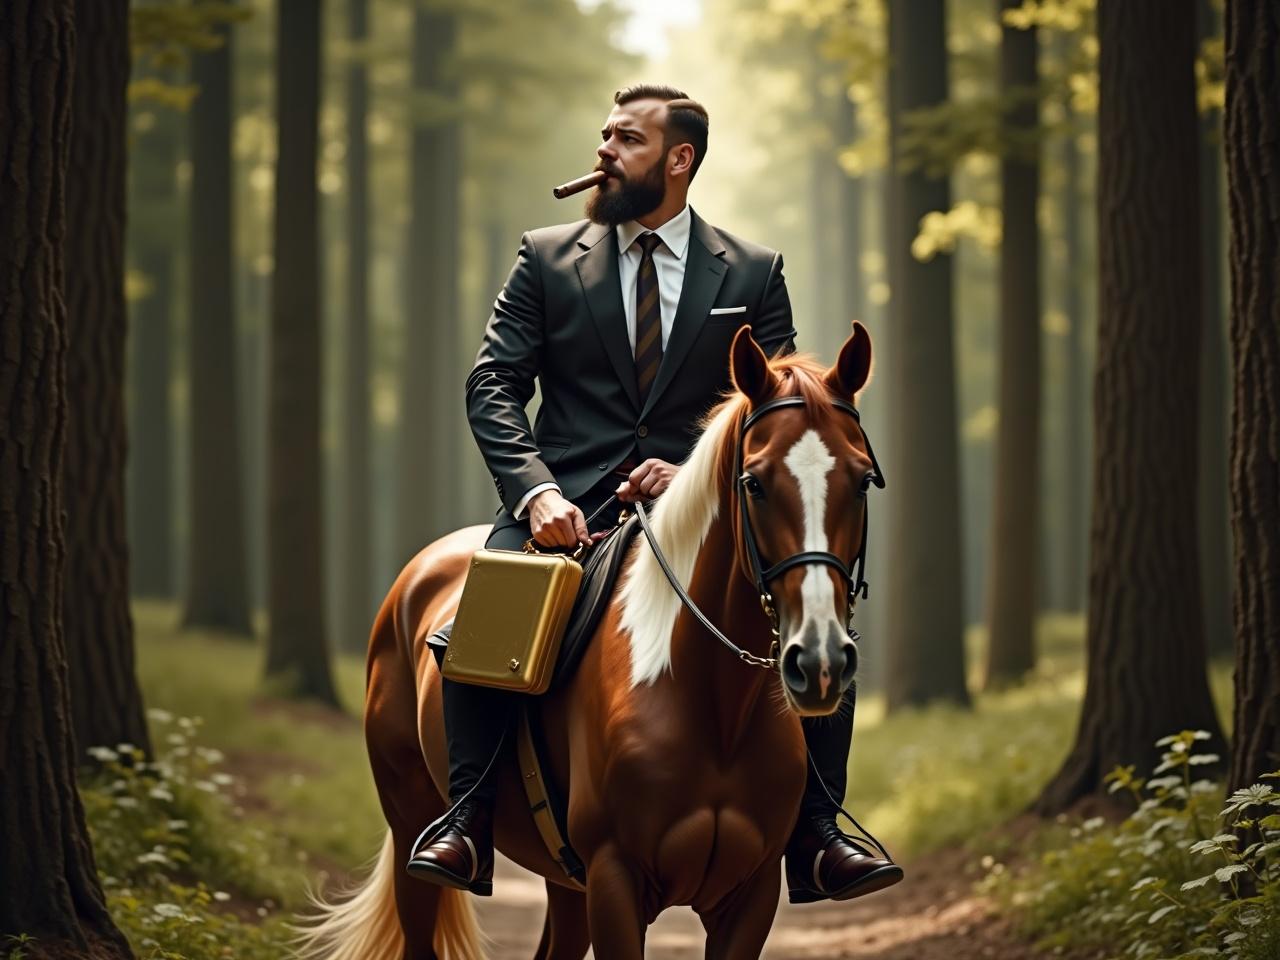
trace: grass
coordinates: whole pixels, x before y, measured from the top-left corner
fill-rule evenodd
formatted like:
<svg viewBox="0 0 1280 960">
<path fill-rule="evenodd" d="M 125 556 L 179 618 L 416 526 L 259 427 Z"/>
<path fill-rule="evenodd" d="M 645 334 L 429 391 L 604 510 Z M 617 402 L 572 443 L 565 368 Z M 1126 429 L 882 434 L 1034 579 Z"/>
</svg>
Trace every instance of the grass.
<svg viewBox="0 0 1280 960">
<path fill-rule="evenodd" d="M 251 823 L 266 826 L 290 846 L 300 862 L 298 887 L 310 869 L 304 864 L 317 857 L 323 866 L 350 870 L 369 859 L 379 848 L 385 825 L 368 766 L 359 716 L 364 694 L 364 662 L 353 656 L 338 656 L 334 662 L 335 678 L 344 713 L 309 705 L 284 704 L 263 698 L 263 646 L 215 634 L 178 631 L 173 607 L 140 603 L 135 607 L 138 671 L 147 706 L 202 719 L 201 741 L 226 753 L 230 771 L 242 779 L 244 817 Z"/>
<path fill-rule="evenodd" d="M 1073 742 L 1084 685 L 1083 617 L 1052 615 L 1042 618 L 1038 632 L 1039 663 L 1034 674 L 1024 685 L 1006 690 L 974 694 L 972 710 L 942 705 L 898 711 L 886 717 L 883 696 L 868 696 L 858 701 L 846 807 L 899 858 L 970 841 L 1022 812 L 1061 765 Z M 1211 687 L 1221 715 L 1231 696 L 1231 664 L 1220 662 L 1210 665 Z M 982 664 L 984 631 L 974 627 L 968 637 L 968 663 Z M 970 690 L 978 688 L 979 676 L 970 677 Z M 999 857 L 1005 851 L 987 850 Z"/>
</svg>

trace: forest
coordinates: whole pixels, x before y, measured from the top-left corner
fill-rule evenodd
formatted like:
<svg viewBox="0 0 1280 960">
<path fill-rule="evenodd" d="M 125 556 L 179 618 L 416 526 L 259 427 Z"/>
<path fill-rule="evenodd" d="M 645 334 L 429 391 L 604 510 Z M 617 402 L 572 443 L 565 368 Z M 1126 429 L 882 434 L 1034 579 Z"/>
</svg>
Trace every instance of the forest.
<svg viewBox="0 0 1280 960">
<path fill-rule="evenodd" d="M 615 91 L 641 80 L 675 85 L 707 107 L 710 145 L 689 203 L 711 225 L 783 253 L 798 348 L 831 366 L 856 319 L 874 340 L 874 368 L 857 404 L 887 482 L 868 494 L 867 598 L 857 606 L 861 665 L 845 807 L 895 854 L 906 880 L 864 899 L 778 908 L 765 957 L 948 958 L 1280 958 L 1280 37 L 1280 0 L 2 0 L 0 25 L 0 958 L 269 959 L 294 955 L 321 898 L 355 887 L 386 828 L 361 732 L 370 628 L 401 569 L 429 542 L 502 509 L 467 421 L 464 383 L 526 230 L 583 219 L 582 196 L 557 201 L 550 188 L 592 170 Z M 542 880 L 503 859 L 493 897 L 475 904 L 491 958 L 547 957 Z M 702 929 L 690 910 L 672 908 L 650 929 L 646 957 L 701 957 Z"/>
</svg>

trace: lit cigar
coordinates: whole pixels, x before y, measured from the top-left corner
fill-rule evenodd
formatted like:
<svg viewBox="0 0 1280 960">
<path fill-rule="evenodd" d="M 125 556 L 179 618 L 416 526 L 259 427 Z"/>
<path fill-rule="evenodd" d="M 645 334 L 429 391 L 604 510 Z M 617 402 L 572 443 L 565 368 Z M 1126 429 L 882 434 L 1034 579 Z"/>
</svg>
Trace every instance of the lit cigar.
<svg viewBox="0 0 1280 960">
<path fill-rule="evenodd" d="M 601 170 L 596 170 L 586 175 L 553 188 L 553 196 L 558 199 L 563 199 L 603 183 L 607 178 L 607 174 Z"/>
</svg>

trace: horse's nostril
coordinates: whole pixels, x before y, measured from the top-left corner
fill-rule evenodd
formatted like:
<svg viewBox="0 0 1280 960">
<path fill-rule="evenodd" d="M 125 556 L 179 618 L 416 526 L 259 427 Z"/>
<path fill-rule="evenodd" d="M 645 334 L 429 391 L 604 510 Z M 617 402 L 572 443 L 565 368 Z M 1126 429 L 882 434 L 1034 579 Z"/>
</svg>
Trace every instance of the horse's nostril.
<svg viewBox="0 0 1280 960">
<path fill-rule="evenodd" d="M 781 670 L 784 681 L 790 690 L 796 693 L 803 693 L 808 685 L 808 680 L 799 662 L 802 652 L 798 644 L 787 647 L 782 653 Z"/>
<path fill-rule="evenodd" d="M 844 655 L 844 666 L 840 678 L 840 686 L 842 690 L 848 688 L 853 682 L 858 666 L 858 652 L 856 644 L 848 640 L 841 648 Z"/>
</svg>

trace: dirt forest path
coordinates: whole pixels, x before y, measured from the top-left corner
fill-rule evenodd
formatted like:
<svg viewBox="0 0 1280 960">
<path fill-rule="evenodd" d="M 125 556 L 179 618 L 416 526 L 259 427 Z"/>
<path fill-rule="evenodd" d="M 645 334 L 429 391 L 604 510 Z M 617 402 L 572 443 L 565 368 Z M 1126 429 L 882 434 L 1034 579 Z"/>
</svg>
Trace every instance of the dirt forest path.
<svg viewBox="0 0 1280 960">
<path fill-rule="evenodd" d="M 781 901 L 765 953 L 766 960 L 811 960 L 845 958 L 864 960 L 1039 960 L 1044 956 L 1017 938 L 987 900 L 971 892 L 973 877 L 965 874 L 966 857 L 957 851 L 945 851 L 904 865 L 906 879 L 895 887 L 851 902 L 793 906 Z M 492 939 L 491 960 L 525 960 L 532 956 L 541 929 L 544 898 L 542 882 L 508 861 L 500 860 L 496 870 L 494 898 L 477 900 L 483 929 Z M 650 960 L 691 960 L 702 957 L 703 939 L 700 923 L 689 909 L 672 909 L 663 914 L 648 933 L 646 956 Z"/>
</svg>

